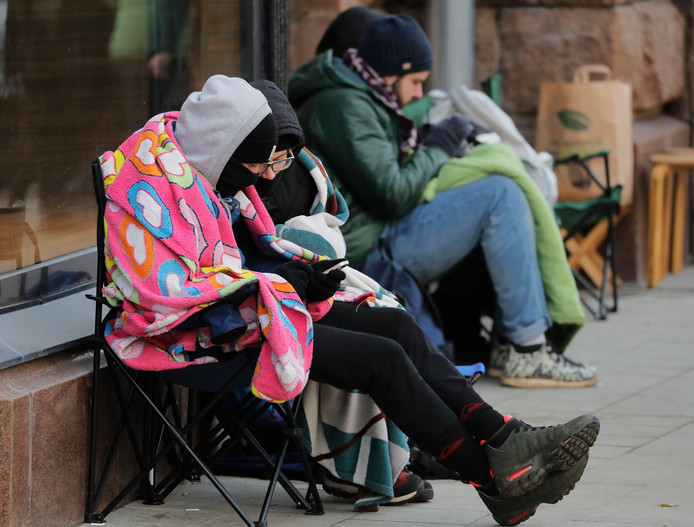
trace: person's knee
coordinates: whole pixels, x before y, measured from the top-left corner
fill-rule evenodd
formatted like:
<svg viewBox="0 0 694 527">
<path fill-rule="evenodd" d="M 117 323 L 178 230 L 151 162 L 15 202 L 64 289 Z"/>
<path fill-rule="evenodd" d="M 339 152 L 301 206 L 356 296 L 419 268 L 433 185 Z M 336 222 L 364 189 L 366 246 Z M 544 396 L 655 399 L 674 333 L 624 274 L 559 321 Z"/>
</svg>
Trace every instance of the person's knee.
<svg viewBox="0 0 694 527">
<path fill-rule="evenodd" d="M 491 181 L 495 191 L 496 200 L 495 201 L 498 207 L 502 207 L 520 214 L 525 212 L 529 213 L 530 209 L 526 196 L 520 186 L 510 177 L 502 175 L 491 175 L 487 177 Z"/>
<path fill-rule="evenodd" d="M 405 309 L 386 307 L 388 308 L 378 308 L 378 313 L 381 319 L 379 322 L 386 327 L 409 327 L 414 324 L 416 324 L 411 315 Z"/>
<path fill-rule="evenodd" d="M 364 374 L 369 380 L 370 387 L 369 391 L 389 380 L 398 376 L 395 372 L 402 371 L 405 367 L 405 362 L 410 360 L 403 348 L 396 341 L 389 339 L 381 339 L 377 348 L 372 350 L 372 360 L 369 360 L 364 366 Z"/>
<path fill-rule="evenodd" d="M 510 177 L 499 174 L 488 175 L 486 179 L 494 186 L 497 193 L 512 196 L 518 196 L 523 197 L 524 195 L 519 185 Z"/>
</svg>

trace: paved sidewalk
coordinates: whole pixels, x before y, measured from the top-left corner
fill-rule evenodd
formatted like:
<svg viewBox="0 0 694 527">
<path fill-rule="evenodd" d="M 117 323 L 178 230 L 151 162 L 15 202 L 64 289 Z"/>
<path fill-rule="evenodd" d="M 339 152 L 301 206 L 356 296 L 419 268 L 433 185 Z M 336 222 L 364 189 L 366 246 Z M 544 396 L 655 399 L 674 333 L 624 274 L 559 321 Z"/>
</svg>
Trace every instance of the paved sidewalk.
<svg viewBox="0 0 694 527">
<path fill-rule="evenodd" d="M 596 365 L 601 373 L 598 387 L 582 389 L 526 389 L 502 388 L 494 379 L 482 378 L 476 386 L 483 397 L 500 410 L 537 425 L 563 422 L 581 413 L 594 413 L 601 418 L 601 431 L 584 475 L 572 493 L 556 505 L 541 505 L 535 516 L 521 525 L 544 527 L 650 526 L 685 527 L 694 523 L 694 398 L 694 266 L 687 266 L 681 274 L 664 278 L 657 290 L 622 288 L 619 310 L 605 321 L 589 320 L 570 348 L 569 357 Z M 278 488 L 268 519 L 269 527 L 307 526 L 379 527 L 427 525 L 483 526 L 497 525 L 472 488 L 454 481 L 432 481 L 436 495 L 432 502 L 380 508 L 381 512 L 357 514 L 347 502 L 325 495 L 326 515 L 308 516 L 296 510 L 282 490 Z M 207 481 L 193 485 L 182 485 L 160 506 L 149 506 L 133 503 L 107 516 L 107 527 L 160 526 L 174 527 L 196 525 L 214 527 L 242 525 L 240 521 Z M 224 478 L 225 484 L 255 518 L 266 486 L 262 480 Z"/>
</svg>

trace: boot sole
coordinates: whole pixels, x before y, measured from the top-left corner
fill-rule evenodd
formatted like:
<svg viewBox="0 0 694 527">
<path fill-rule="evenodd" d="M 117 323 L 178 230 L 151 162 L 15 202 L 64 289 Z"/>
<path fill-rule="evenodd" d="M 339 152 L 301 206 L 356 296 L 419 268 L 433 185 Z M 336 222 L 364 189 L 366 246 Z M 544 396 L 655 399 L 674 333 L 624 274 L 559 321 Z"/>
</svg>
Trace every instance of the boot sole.
<svg viewBox="0 0 694 527">
<path fill-rule="evenodd" d="M 403 496 L 394 497 L 391 501 L 386 503 L 385 505 L 400 505 L 404 503 L 420 503 L 432 500 L 434 496 L 433 486 L 429 483 L 422 479 L 422 483 L 416 490 L 416 491 Z"/>
<path fill-rule="evenodd" d="M 391 501 L 387 502 L 387 505 L 398 505 L 406 503 L 411 501 L 418 495 L 416 490 L 409 493 L 398 497 L 394 497 Z"/>
<path fill-rule="evenodd" d="M 503 526 L 515 526 L 531 518 L 536 512 L 540 504 L 534 508 L 529 510 L 527 514 L 525 514 L 521 517 L 516 517 L 510 520 L 505 520 L 501 518 L 494 517 L 495 521 Z M 566 496 L 574 489 L 576 484 L 580 480 L 580 476 L 575 482 L 562 491 L 562 493 L 542 503 L 555 504 L 562 500 Z"/>
<path fill-rule="evenodd" d="M 575 488 L 575 486 L 580 479 L 587 464 L 587 459 L 576 478 L 557 493 L 547 498 L 542 498 L 536 505 L 509 518 L 509 514 L 503 515 L 492 515 L 495 521 L 501 525 L 506 526 L 515 526 L 531 518 L 536 512 L 538 508 L 542 503 L 555 504 L 559 502 Z"/>
</svg>

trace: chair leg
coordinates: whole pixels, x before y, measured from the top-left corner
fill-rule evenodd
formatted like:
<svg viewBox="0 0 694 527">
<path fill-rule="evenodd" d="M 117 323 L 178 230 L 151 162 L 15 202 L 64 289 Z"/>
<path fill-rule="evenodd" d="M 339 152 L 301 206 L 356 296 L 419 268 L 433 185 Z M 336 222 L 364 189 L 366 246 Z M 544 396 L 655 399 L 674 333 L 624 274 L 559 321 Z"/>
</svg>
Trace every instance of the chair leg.
<svg viewBox="0 0 694 527">
<path fill-rule="evenodd" d="M 573 237 L 565 240 L 565 246 L 568 252 L 567 258 L 569 263 L 573 270 L 578 271 L 583 270 L 598 287 L 601 287 L 603 278 L 602 277 L 605 263 L 604 257 L 599 254 L 598 248 L 607 236 L 608 230 L 607 218 L 602 223 L 598 224 L 585 238 L 578 233 Z M 611 268 L 608 275 L 611 281 L 613 279 Z M 615 277 L 617 284 L 619 279 Z"/>
<path fill-rule="evenodd" d="M 226 418 L 234 429 L 238 430 L 270 469 L 272 469 L 275 477 L 273 477 L 274 482 L 279 483 L 287 493 L 294 501 L 297 507 L 305 509 L 307 512 L 311 510 L 311 505 L 301 494 L 281 470 L 281 464 L 283 460 L 283 456 L 277 460 L 273 460 L 272 458 L 254 436 L 248 430 L 245 422 L 231 409 L 226 405 L 222 404 L 221 408 L 224 412 L 224 418 Z M 286 436 L 283 444 L 285 448 L 290 438 Z M 261 520 L 263 520 L 263 514 L 261 511 Z M 269 492 L 274 492 L 270 487 Z M 251 395 L 253 399 L 259 400 Z M 285 414 L 281 411 L 284 418 Z"/>
<path fill-rule="evenodd" d="M 146 456 L 147 461 L 155 458 L 157 452 L 156 443 L 154 439 L 155 431 L 153 419 L 153 414 L 151 405 L 145 404 L 143 410 L 142 449 Z M 149 469 L 148 477 L 140 480 L 140 495 L 145 505 L 157 505 L 165 503 L 163 497 L 154 491 L 154 485 L 156 481 L 156 464 Z M 149 397 L 156 399 L 157 390 L 156 381 L 151 375 L 145 375 L 144 381 L 145 389 Z"/>
<path fill-rule="evenodd" d="M 249 527 L 256 527 L 256 525 L 245 512 L 195 451 L 189 444 L 184 434 L 179 430 L 168 420 L 164 414 L 148 396 L 147 392 L 141 387 L 131 375 L 124 364 L 116 358 L 113 363 L 135 389 L 145 402 L 159 422 L 162 423 L 166 430 L 185 453 L 206 476 L 217 490 L 229 504 L 243 522 Z M 148 463 L 143 472 L 137 478 L 142 478 L 144 472 L 148 472 L 156 463 L 162 459 L 163 455 L 168 450 L 165 450 Z"/>
<path fill-rule="evenodd" d="M 675 178 L 672 237 L 671 264 L 671 269 L 673 273 L 679 273 L 682 271 L 683 259 L 684 232 L 687 191 L 687 169 L 679 168 L 676 173 Z"/>
<path fill-rule="evenodd" d="M 617 291 L 618 279 L 616 269 L 616 260 L 614 252 L 614 227 L 617 220 L 609 215 L 593 226 L 587 234 L 583 235 L 563 229 L 562 233 L 567 253 L 567 259 L 577 282 L 587 294 L 597 301 L 596 307 L 582 295 L 581 300 L 586 309 L 598 320 L 606 319 L 607 313 L 617 311 Z M 606 302 L 609 288 L 613 289 L 611 306 Z M 604 246 L 604 254 L 600 254 L 600 246 Z"/>
<path fill-rule="evenodd" d="M 612 216 L 607 216 L 608 225 L 607 238 L 605 244 L 605 256 L 603 260 L 603 272 L 602 279 L 599 291 L 598 308 L 598 313 L 596 318 L 601 319 L 605 319 L 608 311 L 617 311 L 616 281 L 616 274 L 614 252 L 614 226 Z M 613 299 L 613 305 L 610 307 L 607 306 L 607 290 L 610 283 L 609 277 L 611 272 L 613 279 L 612 284 L 614 296 Z"/>
<path fill-rule="evenodd" d="M 599 288 L 602 283 L 602 273 L 604 266 L 604 261 L 601 261 L 599 266 L 594 264 L 592 255 L 597 253 L 597 249 L 601 243 L 605 240 L 608 230 L 608 224 L 607 219 L 603 219 L 597 224 L 580 240 L 580 244 L 571 255 L 569 258 L 569 262 L 572 267 L 577 270 L 582 269 Z M 599 260 L 604 260 L 600 256 Z"/>
<path fill-rule="evenodd" d="M 103 522 L 105 517 L 134 489 L 137 484 L 147 480 L 146 475 L 148 470 L 143 451 L 137 437 L 135 429 L 129 416 L 134 394 L 134 387 L 130 384 L 126 394 L 118 382 L 118 379 L 112 375 L 112 380 L 114 387 L 114 391 L 117 397 L 121 414 L 107 457 L 101 470 L 98 484 L 94 490 L 94 479 L 89 484 L 93 489 L 89 493 L 89 504 L 85 516 L 91 522 Z M 105 487 L 119 447 L 124 430 L 127 431 L 132 449 L 140 472 L 109 504 L 99 511 L 100 504 L 103 493 Z M 102 349 L 109 366 L 108 372 L 115 372 L 112 362 L 114 360 L 105 348 L 97 347 L 96 353 L 100 356 L 95 359 L 95 365 L 99 363 Z M 151 485 L 149 489 L 142 487 L 140 492 L 145 496 L 149 496 L 154 493 Z M 98 398 L 93 398 L 93 411 L 98 411 Z M 96 437 L 97 421 L 94 417 L 94 437 Z M 94 467 L 90 467 L 90 472 L 95 472 Z M 95 451 L 90 456 L 95 456 Z M 97 385 L 100 379 L 97 377 Z M 93 458 L 90 463 L 94 463 Z"/>
<path fill-rule="evenodd" d="M 308 488 L 306 496 L 306 500 L 312 505 L 306 512 L 307 514 L 318 515 L 324 515 L 324 510 L 323 503 L 317 488 L 317 484 L 313 473 L 310 467 L 308 457 L 302 444 L 300 435 L 294 437 L 295 446 L 298 452 L 308 480 Z M 293 407 L 290 407 L 289 403 L 285 403 L 285 407 L 291 420 L 291 426 L 298 429 L 296 422 L 296 417 L 301 401 L 303 394 L 301 394 L 294 400 Z"/>
<path fill-rule="evenodd" d="M 614 247 L 615 239 L 615 220 L 611 217 L 609 217 L 610 222 L 608 236 L 609 243 L 606 249 L 605 259 L 610 265 L 611 280 L 613 300 L 612 307 L 608 309 L 613 312 L 617 312 L 618 308 L 618 282 L 619 282 L 617 270 L 616 256 Z"/>
<path fill-rule="evenodd" d="M 668 165 L 658 164 L 652 170 L 650 176 L 649 209 L 648 248 L 647 282 L 648 287 L 657 288 L 660 280 L 665 274 L 663 267 L 663 254 L 667 225 L 665 211 L 665 183 L 672 173 Z"/>
<path fill-rule="evenodd" d="M 673 206 L 674 172 L 671 172 L 664 182 L 664 203 L 662 211 L 663 238 L 662 241 L 664 249 L 661 253 L 662 260 L 660 265 L 661 273 L 661 278 L 668 275 L 670 264 L 670 257 L 672 245 L 671 231 Z"/>
</svg>

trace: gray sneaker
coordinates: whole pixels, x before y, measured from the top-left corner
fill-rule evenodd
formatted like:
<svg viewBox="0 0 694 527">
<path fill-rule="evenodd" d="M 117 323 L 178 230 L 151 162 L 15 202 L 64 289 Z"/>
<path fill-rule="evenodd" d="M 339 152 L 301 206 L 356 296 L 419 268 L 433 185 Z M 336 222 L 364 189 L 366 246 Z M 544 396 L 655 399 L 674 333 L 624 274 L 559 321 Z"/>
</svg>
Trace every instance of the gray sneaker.
<svg viewBox="0 0 694 527">
<path fill-rule="evenodd" d="M 500 379 L 503 373 L 503 368 L 508 359 L 510 345 L 506 342 L 500 342 L 498 337 L 493 337 L 492 342 L 489 359 L 489 362 L 487 370 L 487 376 L 491 378 Z"/>
<path fill-rule="evenodd" d="M 518 387 L 587 387 L 596 385 L 598 381 L 598 370 L 592 366 L 579 363 L 567 358 L 563 355 L 552 351 L 550 344 L 544 343 L 538 351 L 527 353 L 518 353 L 513 345 L 509 345 L 508 356 L 503 368 L 501 379 L 502 385 Z"/>
</svg>

